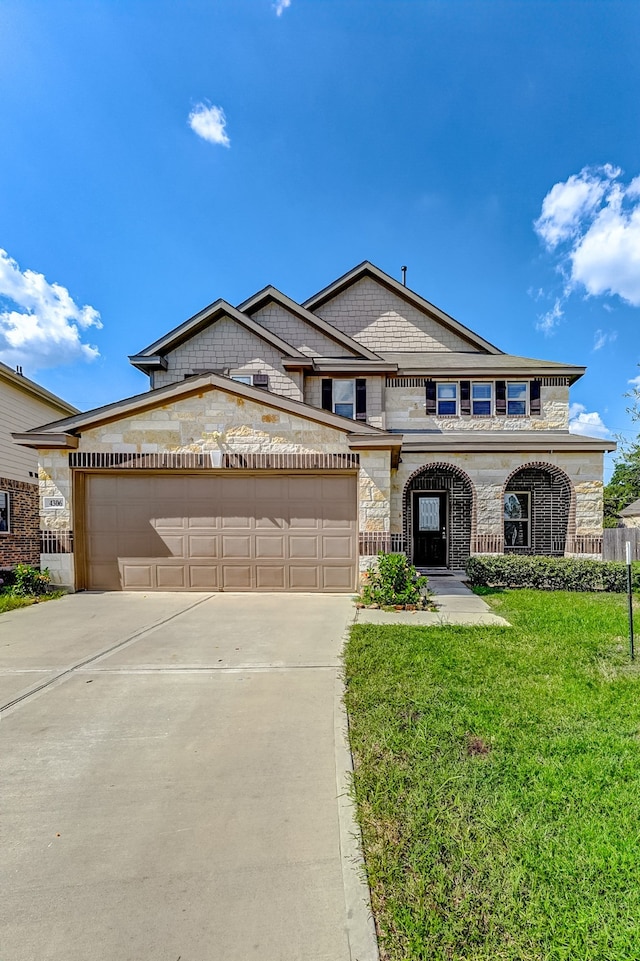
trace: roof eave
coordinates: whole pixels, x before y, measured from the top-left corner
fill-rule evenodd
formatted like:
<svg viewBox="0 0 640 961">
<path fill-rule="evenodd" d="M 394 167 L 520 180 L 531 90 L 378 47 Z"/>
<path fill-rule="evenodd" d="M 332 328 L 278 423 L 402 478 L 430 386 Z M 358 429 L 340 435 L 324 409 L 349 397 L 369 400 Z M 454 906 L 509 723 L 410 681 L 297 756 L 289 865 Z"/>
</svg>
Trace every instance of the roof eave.
<svg viewBox="0 0 640 961">
<path fill-rule="evenodd" d="M 14 442 L 22 446 L 29 447 L 35 449 L 77 449 L 79 442 L 79 438 L 77 435 L 65 432 L 52 433 L 37 431 L 23 433 L 12 433 L 12 438 Z"/>
</svg>

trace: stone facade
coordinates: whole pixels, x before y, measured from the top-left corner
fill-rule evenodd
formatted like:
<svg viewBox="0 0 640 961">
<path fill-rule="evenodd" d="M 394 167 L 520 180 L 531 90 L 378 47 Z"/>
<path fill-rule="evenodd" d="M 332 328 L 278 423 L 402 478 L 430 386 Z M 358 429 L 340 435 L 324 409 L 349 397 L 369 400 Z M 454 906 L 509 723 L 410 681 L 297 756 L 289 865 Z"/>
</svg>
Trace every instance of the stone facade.
<svg viewBox="0 0 640 961">
<path fill-rule="evenodd" d="M 111 453 L 115 452 L 145 454 L 166 453 L 309 453 L 350 453 L 346 432 L 218 390 L 211 390 L 167 404 L 160 408 L 135 415 L 83 432 L 77 453 Z M 74 525 L 73 480 L 68 451 L 42 451 L 40 455 L 41 525 L 44 531 L 60 535 L 72 530 Z M 362 531 L 388 532 L 390 524 L 390 452 L 361 450 L 359 454 L 359 526 Z M 73 553 L 66 552 L 43 554 L 41 562 L 51 569 L 53 583 L 72 587 L 75 579 Z M 52 495 L 65 498 L 65 510 L 48 510 L 44 508 L 44 498 Z"/>
<path fill-rule="evenodd" d="M 505 489 L 512 475 L 518 470 L 527 466 L 544 464 L 560 470 L 566 477 L 570 486 L 572 506 L 565 553 L 598 553 L 582 549 L 590 540 L 597 541 L 602 532 L 603 491 L 601 453 L 558 453 L 541 457 L 539 453 L 460 453 L 454 455 L 403 453 L 402 463 L 392 479 L 391 506 L 391 532 L 403 537 L 405 530 L 405 489 L 412 476 L 426 466 L 436 463 L 460 469 L 471 481 L 473 488 L 471 550 L 475 553 L 503 552 L 503 498 Z"/>
<path fill-rule="evenodd" d="M 0 490 L 9 494 L 10 522 L 9 531 L 0 531 L 0 570 L 7 570 L 19 563 L 26 563 L 36 566 L 40 565 L 40 543 L 38 505 L 38 485 L 0 477 Z"/>
<path fill-rule="evenodd" d="M 568 430 L 569 386 L 541 386 L 541 414 L 532 416 L 474 416 L 468 415 L 451 417 L 427 415 L 425 411 L 425 385 L 417 386 L 384 386 L 384 405 L 387 429 L 394 430 L 454 431 L 458 430 L 467 431 L 471 430 L 484 432 L 525 430 L 529 431 Z M 485 378 L 480 379 L 494 381 L 498 378 Z M 437 382 L 448 378 L 436 377 Z M 509 380 L 516 381 L 517 377 L 510 377 Z"/>
</svg>

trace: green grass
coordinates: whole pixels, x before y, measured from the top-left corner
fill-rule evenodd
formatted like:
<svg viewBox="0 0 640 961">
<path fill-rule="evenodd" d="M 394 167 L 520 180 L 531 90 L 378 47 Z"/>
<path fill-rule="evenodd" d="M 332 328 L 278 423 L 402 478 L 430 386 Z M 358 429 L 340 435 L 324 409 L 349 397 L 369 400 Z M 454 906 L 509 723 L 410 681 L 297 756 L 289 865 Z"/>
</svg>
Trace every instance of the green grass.
<svg viewBox="0 0 640 961">
<path fill-rule="evenodd" d="M 510 628 L 355 626 L 346 651 L 347 706 L 356 765 L 354 787 L 383 959 L 445 959 L 449 961 L 534 961 L 636 961 L 640 956 L 640 668 L 628 660 L 625 596 L 522 590 L 488 594 L 487 602 L 514 625 Z"/>
<path fill-rule="evenodd" d="M 0 593 L 0 614 L 19 608 L 33 605 L 33 604 L 56 599 L 62 596 L 64 592 L 60 591 L 56 591 L 49 594 L 36 597 L 24 597 L 13 595 L 9 593 Z"/>
</svg>

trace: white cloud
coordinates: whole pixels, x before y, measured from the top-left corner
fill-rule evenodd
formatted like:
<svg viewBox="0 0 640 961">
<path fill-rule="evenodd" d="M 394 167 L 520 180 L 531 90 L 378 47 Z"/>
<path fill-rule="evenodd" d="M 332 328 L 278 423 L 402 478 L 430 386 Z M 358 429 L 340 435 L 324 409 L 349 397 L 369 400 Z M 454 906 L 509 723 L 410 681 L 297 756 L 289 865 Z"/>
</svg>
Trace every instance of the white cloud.
<svg viewBox="0 0 640 961">
<path fill-rule="evenodd" d="M 278 17 L 282 15 L 283 11 L 288 8 L 291 4 L 291 0 L 277 0 L 272 4 Z"/>
<path fill-rule="evenodd" d="M 608 343 L 613 343 L 617 338 L 617 331 L 611 331 L 607 332 L 600 329 L 597 329 L 594 335 L 594 341 L 593 352 L 598 351 Z"/>
<path fill-rule="evenodd" d="M 229 147 L 230 141 L 226 131 L 226 119 L 224 111 L 221 107 L 198 102 L 189 115 L 188 122 L 192 130 L 203 139 L 209 142 Z"/>
<path fill-rule="evenodd" d="M 640 388 L 640 375 L 639 375 L 634 378 L 628 380 L 628 384 L 634 386 L 632 387 Z"/>
<path fill-rule="evenodd" d="M 87 305 L 80 307 L 75 303 L 67 289 L 56 283 L 49 284 L 43 275 L 30 270 L 21 271 L 17 262 L 0 248 L 0 360 L 12 367 L 21 364 L 33 370 L 94 359 L 100 354 L 97 348 L 82 342 L 80 331 L 90 327 L 101 328 L 100 314 L 92 307 Z"/>
<path fill-rule="evenodd" d="M 584 288 L 588 295 L 617 295 L 633 306 L 640 306 L 640 176 L 625 184 L 620 180 L 621 170 L 608 164 L 598 168 L 585 167 L 579 174 L 572 175 L 564 182 L 555 184 L 543 200 L 541 215 L 533 226 L 549 250 L 559 249 L 559 268 L 568 278 L 567 294 L 578 287 Z"/>
<path fill-rule="evenodd" d="M 603 422 L 599 413 L 595 412 L 587 412 L 586 407 L 578 403 L 571 403 L 569 410 L 569 431 L 574 434 L 589 436 L 604 437 L 608 436 L 610 432 Z"/>
<path fill-rule="evenodd" d="M 563 312 L 560 298 L 556 298 L 554 305 L 551 309 L 544 314 L 540 315 L 536 324 L 536 329 L 542 332 L 547 336 L 551 336 L 555 331 L 555 329 L 559 324 L 563 316 Z"/>
</svg>

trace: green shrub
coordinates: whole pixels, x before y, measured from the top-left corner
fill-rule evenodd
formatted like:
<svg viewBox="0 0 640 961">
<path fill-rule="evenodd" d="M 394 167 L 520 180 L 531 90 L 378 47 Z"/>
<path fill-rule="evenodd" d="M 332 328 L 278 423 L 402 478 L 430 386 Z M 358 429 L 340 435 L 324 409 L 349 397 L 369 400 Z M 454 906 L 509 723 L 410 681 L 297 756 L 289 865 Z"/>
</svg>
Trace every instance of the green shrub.
<svg viewBox="0 0 640 961">
<path fill-rule="evenodd" d="M 627 588 L 627 569 L 625 563 L 597 560 L 524 555 L 484 555 L 470 557 L 466 564 L 466 574 L 473 586 L 494 587 L 529 588 L 548 590 L 625 592 Z M 633 590 L 640 590 L 640 563 L 632 564 Z"/>
<path fill-rule="evenodd" d="M 12 572 L 12 583 L 9 589 L 10 593 L 18 597 L 39 596 L 49 592 L 51 579 L 50 574 L 48 569 L 41 570 L 28 564 L 17 564 Z"/>
<path fill-rule="evenodd" d="M 368 569 L 365 576 L 365 583 L 362 590 L 362 600 L 367 605 L 376 604 L 382 607 L 387 606 L 409 605 L 422 606 L 428 593 L 426 589 L 428 577 L 419 575 L 414 566 L 410 565 L 405 554 L 378 552 L 376 565 Z"/>
</svg>

